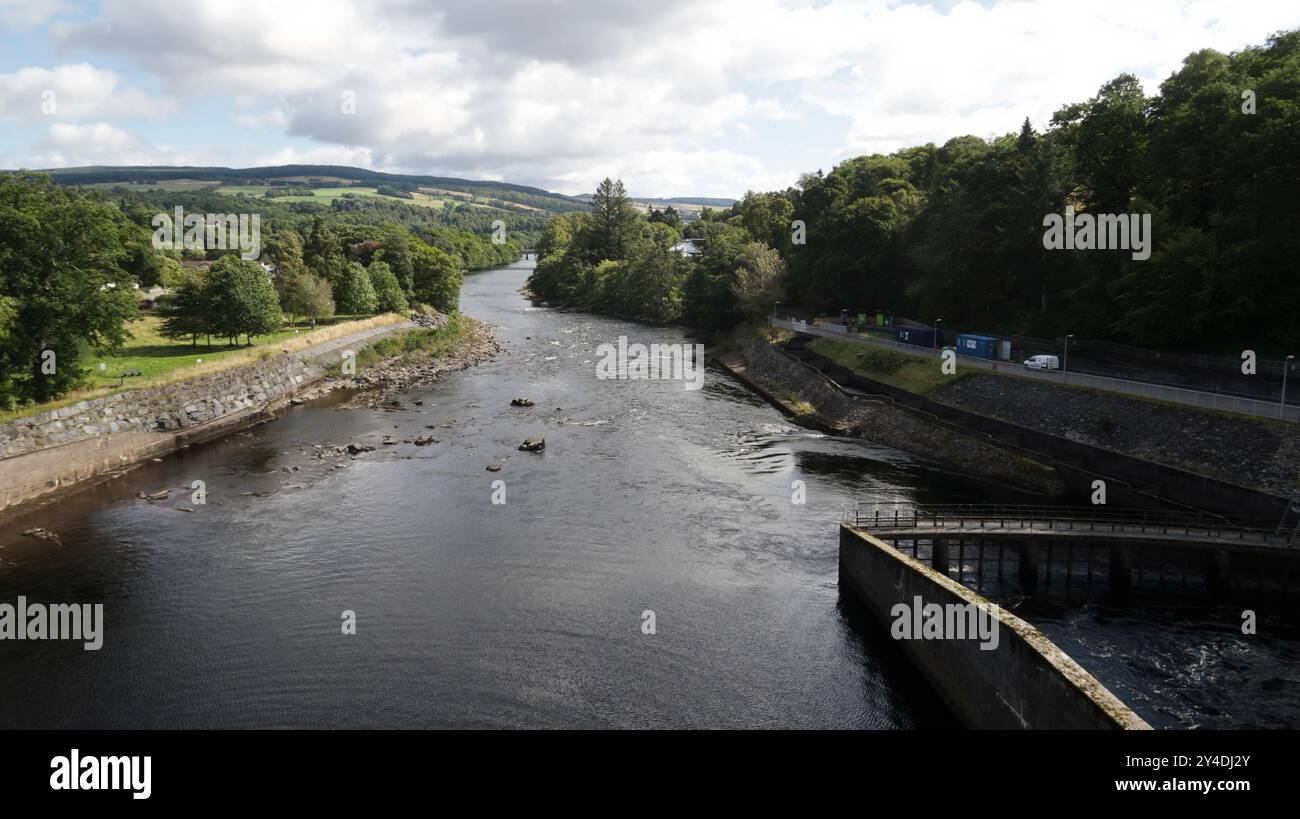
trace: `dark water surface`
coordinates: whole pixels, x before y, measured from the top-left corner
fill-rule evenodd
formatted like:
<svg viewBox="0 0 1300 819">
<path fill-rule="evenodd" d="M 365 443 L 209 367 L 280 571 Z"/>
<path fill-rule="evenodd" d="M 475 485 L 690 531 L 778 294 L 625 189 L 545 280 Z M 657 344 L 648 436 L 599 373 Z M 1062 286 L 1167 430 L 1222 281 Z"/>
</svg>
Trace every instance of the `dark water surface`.
<svg viewBox="0 0 1300 819">
<path fill-rule="evenodd" d="M 899 452 L 795 428 L 720 370 L 709 370 L 703 391 L 687 391 L 680 382 L 597 381 L 594 348 L 605 341 L 677 342 L 682 331 L 534 307 L 516 292 L 529 271 L 521 266 L 468 276 L 461 306 L 466 313 L 496 325 L 504 351 L 494 362 L 451 375 L 429 389 L 407 392 L 397 411 L 335 410 L 339 395 L 290 411 L 278 421 L 168 458 L 6 522 L 0 541 L 0 601 L 104 603 L 104 648 L 93 653 L 72 642 L 0 642 L 0 727 L 589 726 L 909 727 L 952 723 L 879 628 L 870 627 L 837 589 L 837 523 L 842 505 L 866 493 L 930 502 L 983 498 L 970 485 L 923 468 Z M 437 444 L 384 446 L 354 459 L 313 459 L 312 446 L 432 433 Z M 18 533 L 35 524 L 58 532 L 63 546 L 40 543 Z M 194 479 L 206 481 L 209 503 L 185 514 Z M 547 450 L 539 456 L 515 450 L 530 435 L 545 435 Z M 358 634 L 340 634 L 342 611 L 356 611 Z M 149 503 L 134 495 L 172 488 L 168 501 Z M 790 501 L 795 480 L 806 482 L 806 505 Z M 640 631 L 645 610 L 655 612 L 656 635 Z M 495 480 L 505 481 L 506 504 L 491 503 Z M 531 410 L 508 406 L 517 394 L 537 401 Z"/>
</svg>

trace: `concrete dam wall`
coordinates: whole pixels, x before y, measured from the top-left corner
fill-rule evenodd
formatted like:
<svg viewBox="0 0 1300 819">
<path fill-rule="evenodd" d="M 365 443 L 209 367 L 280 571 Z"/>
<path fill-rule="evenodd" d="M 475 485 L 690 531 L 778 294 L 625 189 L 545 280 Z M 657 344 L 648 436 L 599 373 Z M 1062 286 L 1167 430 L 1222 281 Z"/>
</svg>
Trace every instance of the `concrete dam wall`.
<svg viewBox="0 0 1300 819">
<path fill-rule="evenodd" d="M 964 726 L 982 729 L 1020 729 L 1127 730 L 1149 728 L 1146 722 L 1029 623 L 1004 610 L 954 580 L 861 531 L 848 526 L 840 526 L 839 573 L 841 588 L 859 597 L 875 617 L 888 627 L 893 623 L 895 605 L 912 606 L 917 598 L 940 607 L 973 605 L 992 612 L 997 621 L 997 647 L 988 650 L 976 639 L 899 639 L 900 647 Z"/>
</svg>

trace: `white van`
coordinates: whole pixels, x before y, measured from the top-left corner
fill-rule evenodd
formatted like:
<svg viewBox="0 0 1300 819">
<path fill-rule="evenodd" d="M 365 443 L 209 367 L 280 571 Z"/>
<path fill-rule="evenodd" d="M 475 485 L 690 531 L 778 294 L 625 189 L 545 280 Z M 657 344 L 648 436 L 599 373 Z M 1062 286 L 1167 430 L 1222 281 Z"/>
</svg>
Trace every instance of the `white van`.
<svg viewBox="0 0 1300 819">
<path fill-rule="evenodd" d="M 1057 370 L 1060 366 L 1059 357 L 1052 355 L 1036 355 L 1023 362 L 1025 367 L 1031 369 Z"/>
</svg>

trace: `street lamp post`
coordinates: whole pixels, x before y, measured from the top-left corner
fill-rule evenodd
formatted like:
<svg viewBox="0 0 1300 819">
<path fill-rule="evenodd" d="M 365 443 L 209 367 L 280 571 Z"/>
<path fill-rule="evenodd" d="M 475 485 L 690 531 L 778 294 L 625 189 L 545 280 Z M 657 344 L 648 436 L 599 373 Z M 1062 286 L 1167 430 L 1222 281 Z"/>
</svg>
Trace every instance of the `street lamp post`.
<svg viewBox="0 0 1300 819">
<path fill-rule="evenodd" d="M 1282 386 L 1279 410 L 1279 417 L 1285 420 L 1285 405 L 1286 391 L 1288 371 L 1290 367 L 1290 362 L 1296 357 L 1293 355 L 1288 355 L 1284 361 Z"/>
<path fill-rule="evenodd" d="M 1064 381 L 1068 372 L 1068 344 L 1070 339 L 1075 336 L 1072 334 L 1068 334 L 1065 338 L 1064 353 L 1062 368 L 1063 380 Z"/>
<path fill-rule="evenodd" d="M 940 326 L 943 320 L 942 318 L 936 318 L 934 329 L 934 341 L 933 348 L 937 349 L 940 345 L 939 344 L 940 334 L 939 336 Z"/>
</svg>

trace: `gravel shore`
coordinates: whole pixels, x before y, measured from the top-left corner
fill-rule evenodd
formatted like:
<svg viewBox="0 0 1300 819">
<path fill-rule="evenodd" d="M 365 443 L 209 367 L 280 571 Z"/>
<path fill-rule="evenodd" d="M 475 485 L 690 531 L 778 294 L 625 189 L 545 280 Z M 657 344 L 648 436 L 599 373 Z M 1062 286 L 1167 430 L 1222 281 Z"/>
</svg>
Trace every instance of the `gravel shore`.
<svg viewBox="0 0 1300 819">
<path fill-rule="evenodd" d="M 356 375 L 345 378 L 327 378 L 297 397 L 299 401 L 307 401 L 338 389 L 358 390 L 358 394 L 339 406 L 340 409 L 377 408 L 395 393 L 413 386 L 434 383 L 447 373 L 461 370 L 493 358 L 500 350 L 493 326 L 462 315 L 459 320 L 468 326 L 467 338 L 448 354 L 426 360 L 410 361 L 399 355 L 370 365 Z M 439 316 L 428 323 L 422 322 L 422 326 L 438 327 L 446 323 L 446 316 Z"/>
</svg>

